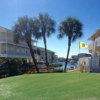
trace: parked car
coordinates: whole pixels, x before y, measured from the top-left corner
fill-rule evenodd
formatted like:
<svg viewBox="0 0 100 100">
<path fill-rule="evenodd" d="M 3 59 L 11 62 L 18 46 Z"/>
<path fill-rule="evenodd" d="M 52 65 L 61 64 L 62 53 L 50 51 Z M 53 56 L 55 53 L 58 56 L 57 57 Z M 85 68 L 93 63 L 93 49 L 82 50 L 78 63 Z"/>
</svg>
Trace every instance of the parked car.
<svg viewBox="0 0 100 100">
<path fill-rule="evenodd" d="M 70 65 L 71 70 L 72 69 L 77 67 L 77 63 L 75 63 L 71 62 Z"/>
</svg>

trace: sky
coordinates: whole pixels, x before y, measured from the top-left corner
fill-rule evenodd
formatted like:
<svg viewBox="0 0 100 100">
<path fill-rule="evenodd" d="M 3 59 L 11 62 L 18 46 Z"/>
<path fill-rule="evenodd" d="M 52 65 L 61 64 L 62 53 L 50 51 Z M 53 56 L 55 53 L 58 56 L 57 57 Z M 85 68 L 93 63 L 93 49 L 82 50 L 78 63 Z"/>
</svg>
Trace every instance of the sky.
<svg viewBox="0 0 100 100">
<path fill-rule="evenodd" d="M 47 38 L 47 48 L 55 52 L 60 57 L 66 57 L 67 51 L 67 46 L 68 42 L 67 37 L 64 38 L 60 40 L 59 41 L 57 37 L 58 31 L 58 27 L 61 21 L 66 20 L 64 19 L 70 16 L 71 16 L 75 17 L 81 21 L 83 25 L 83 37 L 79 39 L 72 43 L 71 47 L 70 56 L 71 58 L 71 55 L 77 55 L 79 52 L 79 41 L 86 42 L 88 45 L 91 41 L 88 40 L 88 38 L 100 28 L 100 0 L 1 0 L 0 5 L 0 26 L 7 27 L 5 28 L 11 29 L 12 27 L 19 17 L 26 16 L 26 15 L 30 17 L 37 17 L 39 13 L 47 13 L 55 20 L 56 24 L 56 31 L 54 35 L 53 35 L 49 38 Z M 43 40 L 41 39 L 42 40 L 38 40 L 38 46 L 43 47 L 44 47 Z M 88 50 L 86 49 L 82 49 L 81 48 L 80 53 L 88 53 Z"/>
</svg>

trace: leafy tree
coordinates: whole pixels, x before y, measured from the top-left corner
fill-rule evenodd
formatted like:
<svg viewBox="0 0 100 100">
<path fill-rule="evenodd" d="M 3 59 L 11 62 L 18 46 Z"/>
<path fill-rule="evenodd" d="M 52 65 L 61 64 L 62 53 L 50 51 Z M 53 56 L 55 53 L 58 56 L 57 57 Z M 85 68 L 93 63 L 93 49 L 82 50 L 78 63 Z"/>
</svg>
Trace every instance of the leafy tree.
<svg viewBox="0 0 100 100">
<path fill-rule="evenodd" d="M 74 41 L 82 36 L 83 32 L 82 34 L 82 23 L 77 19 L 73 17 L 69 17 L 67 18 L 63 21 L 60 23 L 59 28 L 59 32 L 58 37 L 59 39 L 64 37 L 65 36 L 69 37 L 68 38 L 68 48 L 67 55 L 65 63 L 65 72 L 66 70 L 67 64 L 70 50 L 71 45 L 72 41 Z"/>
<path fill-rule="evenodd" d="M 38 34 L 38 29 L 39 31 L 38 27 L 38 23 L 37 20 L 32 18 L 27 18 L 29 17 L 26 16 L 18 18 L 17 22 L 14 24 L 13 29 L 13 30 L 15 34 L 14 38 L 15 37 L 14 41 L 15 39 L 15 43 L 16 41 L 18 43 L 21 39 L 23 41 L 24 40 L 27 44 L 30 50 L 30 53 L 32 57 L 35 67 L 38 73 L 39 71 L 39 69 L 38 69 L 35 57 L 34 51 L 32 45 L 32 41 L 34 40 L 31 40 L 35 37 L 36 39 L 36 35 L 34 34 Z"/>
<path fill-rule="evenodd" d="M 48 67 L 49 66 L 47 54 L 47 44 L 46 37 L 50 37 L 52 33 L 53 34 L 55 31 L 55 23 L 53 19 L 47 14 L 39 14 L 38 18 L 37 19 L 39 23 L 39 30 L 40 34 L 41 35 L 35 34 L 39 36 L 37 36 L 38 38 L 42 37 L 43 39 L 44 44 L 45 48 L 45 56 L 46 66 Z"/>
</svg>

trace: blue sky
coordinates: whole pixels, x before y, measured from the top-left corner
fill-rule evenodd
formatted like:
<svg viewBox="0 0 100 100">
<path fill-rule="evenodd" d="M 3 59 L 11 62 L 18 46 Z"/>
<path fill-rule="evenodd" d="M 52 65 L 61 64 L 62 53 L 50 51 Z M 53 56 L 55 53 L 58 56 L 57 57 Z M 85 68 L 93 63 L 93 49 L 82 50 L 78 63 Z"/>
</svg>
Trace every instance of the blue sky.
<svg viewBox="0 0 100 100">
<path fill-rule="evenodd" d="M 0 2 L 0 26 L 3 26 L 7 28 L 11 29 L 11 28 L 15 21 L 16 23 L 17 18 L 22 16 L 26 15 L 30 17 L 34 17 L 38 16 L 39 13 L 47 13 L 55 20 L 56 24 L 56 29 L 58 29 L 58 27 L 59 23 L 67 17 L 69 16 L 73 16 L 79 19 L 83 24 L 83 34 L 84 34 L 82 38 L 73 43 L 72 43 L 70 55 L 74 55 L 79 53 L 79 45 L 78 46 L 79 41 L 85 42 L 89 44 L 91 42 L 87 40 L 96 30 L 100 28 L 100 0 L 2 0 L 2 2 Z M 54 36 L 53 34 L 50 38 L 47 39 L 48 49 L 55 51 L 57 55 L 62 57 L 66 57 L 67 49 L 67 38 L 65 37 L 64 39 L 60 40 L 57 39 L 57 35 L 58 31 L 56 31 Z M 38 46 L 44 47 L 43 41 L 39 39 Z M 80 52 L 84 52 L 88 53 L 88 50 L 84 49 L 83 48 Z"/>
</svg>

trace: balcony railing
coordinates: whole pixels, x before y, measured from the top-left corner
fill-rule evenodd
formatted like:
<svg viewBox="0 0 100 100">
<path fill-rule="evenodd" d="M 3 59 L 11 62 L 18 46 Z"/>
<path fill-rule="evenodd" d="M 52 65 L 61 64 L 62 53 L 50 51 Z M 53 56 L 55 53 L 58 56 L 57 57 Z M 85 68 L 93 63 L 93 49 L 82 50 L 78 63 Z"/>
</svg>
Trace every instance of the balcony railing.
<svg viewBox="0 0 100 100">
<path fill-rule="evenodd" d="M 31 54 L 29 53 L 24 53 L 12 52 L 4 52 L 0 54 L 2 57 L 6 57 L 17 58 L 31 58 Z M 40 57 L 36 54 L 35 53 L 35 58 L 37 58 L 38 56 L 38 58 Z"/>
<path fill-rule="evenodd" d="M 27 44 L 25 43 L 19 42 L 21 43 L 16 44 L 14 41 L 10 40 L 4 40 L 0 41 L 0 43 L 4 43 L 17 45 L 23 46 L 27 46 Z"/>
<path fill-rule="evenodd" d="M 0 41 L 0 43 L 10 44 L 13 45 L 23 47 L 28 48 L 27 44 L 25 43 L 18 43 L 18 44 L 11 41 Z M 33 49 L 36 49 L 36 46 L 32 45 Z"/>
</svg>

